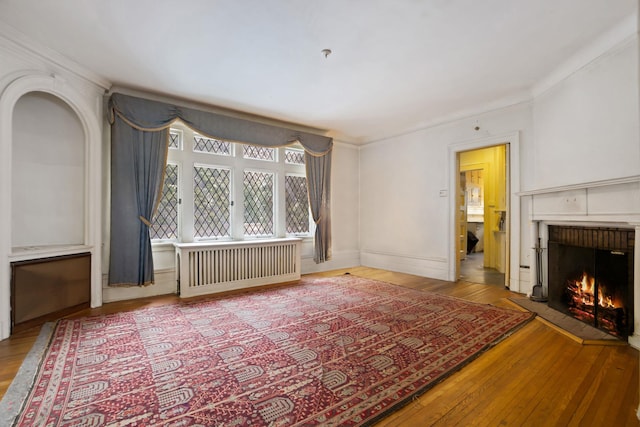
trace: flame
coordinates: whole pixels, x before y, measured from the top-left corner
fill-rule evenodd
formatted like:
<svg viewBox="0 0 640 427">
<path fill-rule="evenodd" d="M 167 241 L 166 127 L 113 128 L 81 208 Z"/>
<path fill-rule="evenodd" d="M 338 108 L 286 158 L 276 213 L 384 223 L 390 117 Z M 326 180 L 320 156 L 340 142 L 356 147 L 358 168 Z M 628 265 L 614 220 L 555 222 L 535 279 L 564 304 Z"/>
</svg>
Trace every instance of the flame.
<svg viewBox="0 0 640 427">
<path fill-rule="evenodd" d="M 578 280 L 569 283 L 569 288 L 573 291 L 574 299 L 578 302 L 585 305 L 594 305 L 595 301 L 595 278 L 584 272 Z M 598 305 L 605 308 L 616 308 L 617 306 L 612 296 L 608 294 L 606 288 L 599 283 L 598 296 Z"/>
</svg>

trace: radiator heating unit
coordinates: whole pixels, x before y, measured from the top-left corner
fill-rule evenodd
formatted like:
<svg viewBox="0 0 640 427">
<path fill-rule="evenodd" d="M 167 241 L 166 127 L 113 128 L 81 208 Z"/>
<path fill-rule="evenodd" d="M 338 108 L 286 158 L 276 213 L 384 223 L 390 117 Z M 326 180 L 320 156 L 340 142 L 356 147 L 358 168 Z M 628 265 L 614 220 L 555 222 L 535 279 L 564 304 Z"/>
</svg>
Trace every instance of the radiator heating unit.
<svg viewBox="0 0 640 427">
<path fill-rule="evenodd" d="M 184 298 L 250 287 L 299 280 L 301 273 L 301 240 L 296 238 L 284 238 L 278 239 L 224 242 L 175 243 L 176 255 L 176 275 L 179 295 Z"/>
</svg>

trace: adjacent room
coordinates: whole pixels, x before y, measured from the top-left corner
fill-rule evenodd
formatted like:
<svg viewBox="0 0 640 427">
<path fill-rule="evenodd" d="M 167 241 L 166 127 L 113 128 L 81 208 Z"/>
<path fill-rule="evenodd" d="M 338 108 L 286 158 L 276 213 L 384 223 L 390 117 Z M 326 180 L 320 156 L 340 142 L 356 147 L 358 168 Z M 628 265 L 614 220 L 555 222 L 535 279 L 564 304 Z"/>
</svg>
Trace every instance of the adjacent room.
<svg viewBox="0 0 640 427">
<path fill-rule="evenodd" d="M 443 1 L 433 0 L 333 0 L 317 2 L 239 0 L 127 2 L 5 0 L 0 5 L 0 425 L 379 425 L 640 425 L 640 56 L 638 0 Z"/>
</svg>

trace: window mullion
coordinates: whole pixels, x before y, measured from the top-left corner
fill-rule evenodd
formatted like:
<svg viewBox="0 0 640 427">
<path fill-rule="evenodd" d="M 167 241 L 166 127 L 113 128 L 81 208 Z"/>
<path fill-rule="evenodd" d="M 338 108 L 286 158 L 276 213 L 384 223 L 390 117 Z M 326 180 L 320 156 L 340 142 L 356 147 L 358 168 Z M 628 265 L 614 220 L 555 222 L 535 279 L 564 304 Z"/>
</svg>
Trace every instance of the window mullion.
<svg viewBox="0 0 640 427">
<path fill-rule="evenodd" d="M 243 159 L 239 144 L 235 144 L 235 166 L 232 170 L 233 179 L 232 180 L 232 198 L 233 202 L 232 211 L 232 238 L 235 240 L 244 240 L 244 205 L 243 182 L 245 163 Z"/>
<path fill-rule="evenodd" d="M 184 136 L 183 142 L 182 159 L 182 198 L 180 206 L 182 221 L 181 225 L 182 239 L 183 242 L 193 242 L 195 234 L 194 229 L 194 190 L 193 186 L 194 174 L 194 163 L 192 154 L 193 146 L 193 131 L 187 127 L 183 132 Z"/>
<path fill-rule="evenodd" d="M 277 169 L 276 176 L 274 193 L 275 219 L 275 237 L 285 237 L 286 233 L 286 207 L 285 186 L 285 163 L 284 148 L 279 148 L 280 151 L 278 157 Z"/>
</svg>

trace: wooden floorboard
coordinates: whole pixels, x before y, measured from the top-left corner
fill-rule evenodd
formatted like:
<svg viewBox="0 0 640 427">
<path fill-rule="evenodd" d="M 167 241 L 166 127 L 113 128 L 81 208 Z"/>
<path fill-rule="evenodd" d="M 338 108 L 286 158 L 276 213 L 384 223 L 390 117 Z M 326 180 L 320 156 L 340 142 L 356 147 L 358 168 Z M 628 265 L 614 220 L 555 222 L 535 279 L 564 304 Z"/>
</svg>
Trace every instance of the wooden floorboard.
<svg viewBox="0 0 640 427">
<path fill-rule="evenodd" d="M 539 321 L 532 321 L 426 392 L 378 423 L 377 427 L 474 425 L 490 426 L 640 426 L 636 416 L 640 375 L 638 351 L 629 346 L 614 346 L 582 345 Z M 364 267 L 358 267 L 314 274 L 309 276 L 333 276 L 347 273 L 388 282 L 402 286 L 453 296 L 471 301 L 515 309 L 506 299 L 514 294 L 500 286 L 461 282 L 453 283 L 411 275 Z M 37 336 L 39 328 L 32 328 L 0 342 L 0 398 L 4 394 Z M 78 317 L 93 314 L 104 314 L 170 303 L 178 300 L 174 295 L 105 304 L 102 308 L 82 310 L 66 317 Z"/>
</svg>

